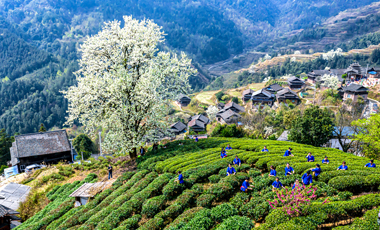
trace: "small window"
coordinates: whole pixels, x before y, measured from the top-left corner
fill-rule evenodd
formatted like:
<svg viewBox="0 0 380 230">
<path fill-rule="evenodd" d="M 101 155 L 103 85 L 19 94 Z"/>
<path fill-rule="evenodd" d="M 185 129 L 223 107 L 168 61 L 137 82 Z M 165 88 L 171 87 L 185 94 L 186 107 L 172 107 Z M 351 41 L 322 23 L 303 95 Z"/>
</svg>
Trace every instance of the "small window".
<svg viewBox="0 0 380 230">
<path fill-rule="evenodd" d="M 23 170 L 25 170 L 25 165 L 20 165 L 20 169 Z"/>
</svg>

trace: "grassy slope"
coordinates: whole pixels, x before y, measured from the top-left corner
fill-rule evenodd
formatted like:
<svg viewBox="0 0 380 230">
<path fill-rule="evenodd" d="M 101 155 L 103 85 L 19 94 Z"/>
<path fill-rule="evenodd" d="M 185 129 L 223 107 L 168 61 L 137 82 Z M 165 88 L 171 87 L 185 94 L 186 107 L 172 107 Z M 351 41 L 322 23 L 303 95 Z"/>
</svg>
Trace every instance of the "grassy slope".
<svg viewBox="0 0 380 230">
<path fill-rule="evenodd" d="M 86 205 L 78 208 L 73 208 L 73 201 L 67 198 L 68 188 L 54 189 L 48 196 L 52 201 L 44 210 L 16 229 L 132 229 L 212 229 L 228 229 L 232 222 L 241 229 L 251 229 L 255 220 L 257 229 L 314 229 L 321 225 L 361 216 L 368 210 L 380 206 L 380 194 L 360 194 L 364 192 L 378 192 L 380 170 L 363 168 L 369 159 L 355 156 L 334 149 L 318 148 L 294 143 L 245 139 L 210 138 L 199 142 L 185 141 L 182 147 L 176 142 L 169 143 L 167 148 L 155 152 L 149 151 L 144 158 L 139 158 L 138 173 L 125 173 L 112 188 L 102 192 Z M 281 180 L 285 186 L 289 186 L 307 170 L 315 165 L 315 163 L 305 163 L 306 152 L 311 152 L 319 163 L 325 155 L 329 156 L 330 165 L 323 165 L 319 182 L 314 183 L 318 188 L 317 192 L 318 198 L 308 209 L 305 216 L 290 218 L 280 209 L 271 210 L 266 200 L 273 199 L 274 195 L 270 188 L 273 179 L 266 176 L 270 165 L 275 165 Z M 363 219 L 355 219 L 354 224 L 343 227 L 343 229 L 376 229 L 375 211 L 367 212 Z M 233 159 L 236 154 L 244 161 L 236 176 L 225 177 L 226 164 Z M 250 176 L 250 181 L 255 186 L 253 191 L 243 194 L 238 190 L 245 176 Z M 225 146 L 228 142 L 233 148 L 226 159 L 219 159 L 220 147 Z M 186 187 L 174 183 L 175 173 L 180 170 L 184 172 Z M 296 175 L 288 177 L 282 176 L 286 162 L 290 162 L 291 166 L 295 169 Z M 349 170 L 345 172 L 337 172 L 336 169 L 344 159 L 347 163 Z M 345 200 L 340 191 L 351 191 L 357 198 Z M 292 145 L 294 157 L 283 158 L 283 152 Z M 270 153 L 259 152 L 264 144 L 269 148 Z M 331 202 L 322 205 L 327 196 Z M 71 190 L 78 185 L 73 185 Z M 367 226 L 362 228 L 357 226 Z"/>
</svg>

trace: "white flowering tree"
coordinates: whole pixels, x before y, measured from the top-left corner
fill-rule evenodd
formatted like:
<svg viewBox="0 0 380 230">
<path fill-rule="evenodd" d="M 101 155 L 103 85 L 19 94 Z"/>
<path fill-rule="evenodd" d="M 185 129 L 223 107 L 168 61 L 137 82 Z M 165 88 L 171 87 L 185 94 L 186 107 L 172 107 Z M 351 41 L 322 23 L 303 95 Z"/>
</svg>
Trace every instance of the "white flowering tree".
<svg viewBox="0 0 380 230">
<path fill-rule="evenodd" d="M 271 56 L 268 54 L 267 53 L 264 57 L 265 60 L 271 60 Z"/>
<path fill-rule="evenodd" d="M 324 74 L 321 78 L 321 79 L 323 83 L 321 85 L 328 88 L 332 89 L 332 96 L 334 91 L 334 90 L 338 88 L 340 83 L 338 77 L 334 75 Z"/>
<path fill-rule="evenodd" d="M 69 124 L 76 120 L 83 124 L 87 132 L 92 132 L 100 126 L 108 131 L 102 147 L 110 151 L 118 150 L 129 153 L 132 158 L 136 158 L 136 149 L 147 139 L 155 139 L 158 130 L 165 131 L 171 121 L 165 118 L 167 113 L 170 99 L 174 99 L 179 93 L 185 93 L 189 90 L 188 77 L 196 72 L 191 67 L 191 61 L 183 53 L 181 57 L 165 52 L 158 52 L 157 44 L 163 41 L 163 32 L 159 26 L 148 20 L 141 21 L 135 20 L 128 16 L 124 16 L 124 28 L 120 27 L 120 21 L 106 22 L 101 32 L 91 37 L 88 37 L 79 50 L 83 57 L 79 60 L 80 68 L 76 73 L 78 84 L 63 92 L 69 102 L 68 117 L 67 123 Z"/>
<path fill-rule="evenodd" d="M 212 121 L 216 118 L 216 114 L 217 114 L 219 110 L 218 109 L 216 106 L 210 105 L 212 106 L 209 106 L 206 112 L 210 120 Z"/>
<path fill-rule="evenodd" d="M 296 57 L 292 57 L 291 60 L 291 62 L 296 62 L 297 58 L 296 60 Z"/>
<path fill-rule="evenodd" d="M 295 51 L 294 54 L 296 55 L 300 55 L 302 53 L 299 51 Z"/>
<path fill-rule="evenodd" d="M 338 50 L 334 50 L 328 51 L 329 52 L 323 54 L 322 56 L 324 60 L 328 60 L 332 59 L 336 56 L 341 56 L 343 55 L 342 51 L 343 53 L 343 50 L 339 48 L 336 49 Z"/>
</svg>

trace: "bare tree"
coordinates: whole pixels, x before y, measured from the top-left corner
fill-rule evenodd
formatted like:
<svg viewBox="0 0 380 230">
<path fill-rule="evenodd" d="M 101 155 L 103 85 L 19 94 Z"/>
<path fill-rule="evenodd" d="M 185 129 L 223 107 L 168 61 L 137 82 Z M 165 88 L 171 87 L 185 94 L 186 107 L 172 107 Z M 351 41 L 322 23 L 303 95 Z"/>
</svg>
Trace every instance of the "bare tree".
<svg viewBox="0 0 380 230">
<path fill-rule="evenodd" d="M 359 109 L 353 108 L 355 105 L 350 109 L 345 105 L 343 105 L 338 108 L 337 114 L 336 112 L 335 117 L 335 128 L 333 132 L 333 134 L 337 137 L 338 141 L 342 148 L 344 152 L 348 152 L 350 148 L 351 149 L 355 147 L 356 142 L 353 138 L 354 135 L 358 133 L 358 127 L 354 125 L 352 125 L 352 121 L 358 120 L 359 119 L 361 114 Z"/>
</svg>

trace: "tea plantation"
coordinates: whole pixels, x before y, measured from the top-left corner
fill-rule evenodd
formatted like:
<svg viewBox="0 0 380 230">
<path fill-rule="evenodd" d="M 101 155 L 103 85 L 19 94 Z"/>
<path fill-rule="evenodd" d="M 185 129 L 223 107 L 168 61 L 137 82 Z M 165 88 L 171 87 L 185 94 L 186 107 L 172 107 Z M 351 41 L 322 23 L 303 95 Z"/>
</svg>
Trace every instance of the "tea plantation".
<svg viewBox="0 0 380 230">
<path fill-rule="evenodd" d="M 74 208 L 74 199 L 67 196 L 84 182 L 97 181 L 91 173 L 84 181 L 55 187 L 47 196 L 51 202 L 41 211 L 15 229 L 42 229 L 55 230 L 78 229 L 82 230 L 97 229 L 132 229 L 147 230 L 164 229 L 168 230 L 187 229 L 215 229 L 219 230 L 236 229 L 290 229 L 355 229 L 378 230 L 377 217 L 380 206 L 380 168 L 363 168 L 370 160 L 333 149 L 321 148 L 287 142 L 224 138 L 211 138 L 197 142 L 182 140 L 183 146 L 177 142 L 167 143 L 167 148 L 148 152 L 144 157 L 138 158 L 138 170 L 134 172 L 126 172 L 108 189 L 100 193 L 86 205 Z M 267 177 L 270 165 L 276 166 L 278 176 L 283 185 L 289 187 L 309 169 L 317 163 L 321 165 L 322 172 L 318 181 L 313 182 L 315 197 L 308 204 L 301 207 L 302 211 L 297 215 L 288 215 L 281 206 L 274 209 L 269 205 L 268 199 L 273 201 L 278 195 L 272 189 L 273 177 Z M 236 154 L 242 161 L 241 167 L 235 167 L 237 171 L 236 175 L 226 177 L 227 164 L 233 160 Z M 254 187 L 246 193 L 240 191 L 240 187 L 246 176 Z M 220 159 L 220 149 L 229 143 L 233 149 L 228 151 L 227 158 Z M 295 169 L 295 175 L 285 176 L 284 171 L 287 161 Z M 184 185 L 175 182 L 178 171 L 182 171 L 185 181 Z M 283 157 L 285 150 L 293 147 L 294 157 Z M 343 161 L 347 161 L 348 171 L 336 171 Z M 309 151 L 315 156 L 315 162 L 306 162 L 306 156 Z M 320 164 L 325 155 L 329 158 L 330 164 Z M 260 152 L 265 144 L 270 152 Z"/>
</svg>

